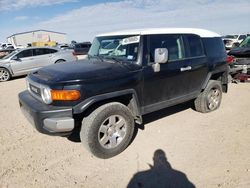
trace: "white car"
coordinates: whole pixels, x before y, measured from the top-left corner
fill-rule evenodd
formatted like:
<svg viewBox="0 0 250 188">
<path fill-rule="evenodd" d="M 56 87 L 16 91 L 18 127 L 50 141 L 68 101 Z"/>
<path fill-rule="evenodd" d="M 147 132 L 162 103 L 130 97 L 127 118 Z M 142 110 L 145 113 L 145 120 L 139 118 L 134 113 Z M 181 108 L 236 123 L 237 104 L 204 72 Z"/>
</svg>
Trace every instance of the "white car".
<svg viewBox="0 0 250 188">
<path fill-rule="evenodd" d="M 12 44 L 8 43 L 1 43 L 0 49 L 6 49 L 12 47 L 14 48 Z"/>
<path fill-rule="evenodd" d="M 70 50 L 62 50 L 57 48 L 47 47 L 29 47 L 31 48 L 18 49 L 9 54 L 1 59 L 0 62 L 0 82 L 7 81 L 13 77 L 19 76 L 21 75 L 25 75 L 36 70 L 37 70 L 42 67 L 58 63 L 69 62 L 78 60 L 76 58 Z"/>
<path fill-rule="evenodd" d="M 240 43 L 248 36 L 246 35 L 240 35 L 235 34 L 231 35 L 227 35 L 223 37 L 223 39 L 226 49 L 229 50 L 233 48 L 235 43 Z"/>
</svg>

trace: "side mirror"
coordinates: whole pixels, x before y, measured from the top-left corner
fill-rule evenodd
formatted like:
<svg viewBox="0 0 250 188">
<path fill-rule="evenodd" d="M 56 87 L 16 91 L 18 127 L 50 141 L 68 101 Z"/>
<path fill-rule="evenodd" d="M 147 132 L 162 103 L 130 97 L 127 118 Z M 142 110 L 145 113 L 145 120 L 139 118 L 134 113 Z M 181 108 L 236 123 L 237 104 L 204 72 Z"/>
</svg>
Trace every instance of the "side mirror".
<svg viewBox="0 0 250 188">
<path fill-rule="evenodd" d="M 157 48 L 155 49 L 155 53 L 154 60 L 155 58 L 155 63 L 166 63 L 168 60 L 168 49 L 166 48 Z"/>
<path fill-rule="evenodd" d="M 20 59 L 16 56 L 12 57 L 11 59 L 16 61 L 20 61 Z"/>
<path fill-rule="evenodd" d="M 160 70 L 160 64 L 165 63 L 168 61 L 168 49 L 166 48 L 156 48 L 155 51 L 155 57 L 154 55 L 155 62 L 152 67 L 153 67 L 154 71 L 155 72 L 159 72 Z"/>
</svg>

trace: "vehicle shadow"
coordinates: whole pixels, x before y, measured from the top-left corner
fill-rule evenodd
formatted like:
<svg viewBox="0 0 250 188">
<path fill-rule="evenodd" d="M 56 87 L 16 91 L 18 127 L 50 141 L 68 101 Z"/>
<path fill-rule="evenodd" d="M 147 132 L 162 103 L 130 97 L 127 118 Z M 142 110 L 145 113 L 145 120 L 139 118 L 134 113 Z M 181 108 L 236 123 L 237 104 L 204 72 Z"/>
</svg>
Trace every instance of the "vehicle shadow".
<svg viewBox="0 0 250 188">
<path fill-rule="evenodd" d="M 19 79 L 26 78 L 27 75 L 23 75 L 21 76 L 13 77 L 7 82 L 9 82 Z"/>
<path fill-rule="evenodd" d="M 136 137 L 139 129 L 142 130 L 146 129 L 145 128 L 145 125 L 155 121 L 164 117 L 172 115 L 181 111 L 183 111 L 190 108 L 194 109 L 193 101 L 190 101 L 188 102 L 174 106 L 157 111 L 143 116 L 143 122 L 141 125 L 137 124 L 135 125 L 133 136 L 130 143 L 131 144 Z M 81 142 L 80 137 L 80 132 L 81 122 L 80 120 L 78 121 L 74 122 L 79 124 L 75 127 L 75 128 L 72 133 L 69 137 L 67 137 L 69 141 L 76 142 Z"/>
<path fill-rule="evenodd" d="M 138 126 L 139 129 L 144 130 L 145 126 L 146 125 L 157 120 L 174 114 L 188 109 L 191 108 L 194 110 L 194 104 L 192 99 L 191 101 L 190 101 L 180 104 L 166 108 L 165 108 L 161 110 L 150 113 L 143 116 L 143 124 Z"/>
<path fill-rule="evenodd" d="M 150 169 L 145 171 L 139 172 L 135 174 L 134 175 L 130 181 L 127 186 L 127 188 L 179 188 L 195 188 L 195 186 L 192 182 L 188 180 L 187 176 L 183 172 L 173 169 L 171 165 L 167 160 L 167 158 L 164 151 L 160 149 L 159 149 L 154 152 L 153 161 L 153 165 L 149 164 Z"/>
</svg>

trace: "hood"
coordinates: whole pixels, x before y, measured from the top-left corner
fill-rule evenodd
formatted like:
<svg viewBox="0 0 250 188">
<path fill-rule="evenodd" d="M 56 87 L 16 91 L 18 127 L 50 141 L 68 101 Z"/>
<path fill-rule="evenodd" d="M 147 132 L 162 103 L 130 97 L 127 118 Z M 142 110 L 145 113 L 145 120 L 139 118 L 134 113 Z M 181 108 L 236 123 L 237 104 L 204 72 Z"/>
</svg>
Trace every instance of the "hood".
<svg viewBox="0 0 250 188">
<path fill-rule="evenodd" d="M 111 62 L 87 60 L 81 60 L 83 61 L 78 61 L 74 62 L 57 64 L 45 67 L 40 69 L 36 72 L 35 72 L 31 75 L 39 78 L 39 79 L 51 82 L 67 82 L 78 81 L 97 80 L 101 80 L 106 79 L 112 77 L 112 79 L 116 78 L 117 77 L 123 76 L 132 71 L 139 69 L 139 66 L 134 64 L 120 63 L 122 64 L 115 62 Z"/>
<path fill-rule="evenodd" d="M 234 48 L 230 51 L 229 51 L 228 55 L 231 55 L 237 57 L 250 57 L 250 49 L 249 47 L 245 48 L 247 47 L 236 47 L 238 48 Z"/>
<path fill-rule="evenodd" d="M 8 63 L 9 63 L 9 59 L 0 59 L 0 65 L 2 65 Z"/>
</svg>

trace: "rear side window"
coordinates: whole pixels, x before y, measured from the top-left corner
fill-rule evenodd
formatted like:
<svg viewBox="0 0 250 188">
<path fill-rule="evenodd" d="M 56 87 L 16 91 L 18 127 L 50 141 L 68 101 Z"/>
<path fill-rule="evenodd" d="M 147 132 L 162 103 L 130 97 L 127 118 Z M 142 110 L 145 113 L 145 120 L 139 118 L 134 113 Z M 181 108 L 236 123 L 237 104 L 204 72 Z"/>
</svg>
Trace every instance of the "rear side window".
<svg viewBox="0 0 250 188">
<path fill-rule="evenodd" d="M 43 49 L 45 50 L 45 54 L 57 53 L 56 52 L 58 51 L 54 49 Z"/>
<path fill-rule="evenodd" d="M 203 43 L 207 54 L 207 56 L 212 57 L 224 57 L 226 54 L 225 47 L 223 42 L 221 38 L 220 37 L 217 37 L 213 38 L 202 38 Z"/>
<path fill-rule="evenodd" d="M 239 40 L 243 40 L 247 37 L 245 35 L 240 35 Z"/>
<path fill-rule="evenodd" d="M 189 51 L 187 57 L 196 57 L 203 56 L 204 54 L 204 52 L 201 40 L 199 36 L 195 35 L 186 35 L 185 38 L 185 39 L 187 42 L 188 49 L 186 50 Z"/>
<path fill-rule="evenodd" d="M 154 62 L 154 52 L 156 48 L 166 48 L 168 49 L 169 59 L 170 61 L 183 59 L 184 58 L 184 54 L 182 38 L 181 35 L 153 35 L 149 36 L 149 48 L 150 62 Z"/>
<path fill-rule="evenodd" d="M 34 56 L 43 55 L 49 54 L 57 52 L 57 51 L 53 49 L 41 48 L 37 48 L 36 50 L 35 48 L 33 52 Z"/>
</svg>

